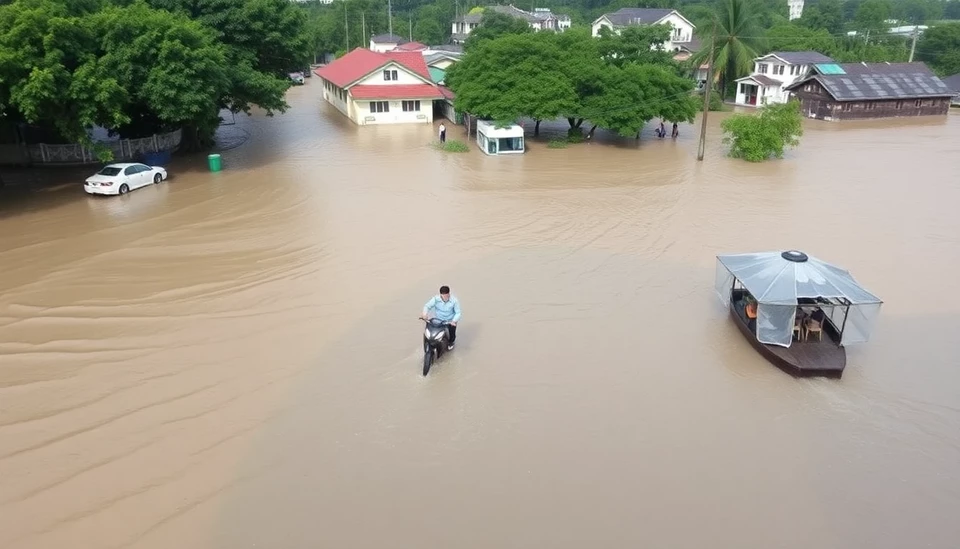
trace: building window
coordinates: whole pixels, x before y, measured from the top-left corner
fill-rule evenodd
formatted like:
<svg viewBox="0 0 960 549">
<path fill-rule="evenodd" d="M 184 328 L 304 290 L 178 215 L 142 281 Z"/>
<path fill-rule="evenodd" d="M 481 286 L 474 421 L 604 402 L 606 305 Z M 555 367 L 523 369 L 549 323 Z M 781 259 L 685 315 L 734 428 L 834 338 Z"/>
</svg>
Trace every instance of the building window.
<svg viewBox="0 0 960 549">
<path fill-rule="evenodd" d="M 874 102 L 869 102 L 865 104 L 865 109 L 868 110 L 874 110 L 876 106 L 876 103 Z"/>
<path fill-rule="evenodd" d="M 402 101 L 402 110 L 405 112 L 420 112 L 420 100 L 415 100 L 413 101 Z"/>
<path fill-rule="evenodd" d="M 895 109 L 901 109 L 903 105 L 903 101 L 896 101 Z"/>
<path fill-rule="evenodd" d="M 915 107 L 922 107 L 923 105 L 923 100 L 921 99 L 917 99 L 915 102 Z"/>
<path fill-rule="evenodd" d="M 398 70 L 383 70 L 383 76 L 385 81 L 398 81 Z"/>
<path fill-rule="evenodd" d="M 758 72 L 762 74 L 767 74 L 768 72 L 768 65 L 766 64 L 758 64 Z"/>
<path fill-rule="evenodd" d="M 783 75 L 785 67 L 782 65 L 776 65 L 774 66 L 773 67 L 773 74 L 776 75 Z"/>
<path fill-rule="evenodd" d="M 844 103 L 843 105 L 843 109 L 841 109 L 845 112 L 849 112 L 851 109 L 851 104 L 849 103 Z"/>
<path fill-rule="evenodd" d="M 376 101 L 374 102 L 370 102 L 370 113 L 389 113 L 389 102 L 385 101 Z"/>
</svg>

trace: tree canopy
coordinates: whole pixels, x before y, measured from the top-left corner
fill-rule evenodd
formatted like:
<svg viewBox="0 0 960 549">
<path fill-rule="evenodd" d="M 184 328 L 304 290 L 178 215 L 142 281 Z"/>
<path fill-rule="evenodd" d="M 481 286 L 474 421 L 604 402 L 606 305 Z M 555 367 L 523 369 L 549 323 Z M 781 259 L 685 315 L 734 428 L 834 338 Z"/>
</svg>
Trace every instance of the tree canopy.
<svg viewBox="0 0 960 549">
<path fill-rule="evenodd" d="M 98 125 L 126 137 L 139 137 L 174 128 L 187 128 L 186 144 L 209 140 L 217 126 L 221 107 L 244 112 L 255 104 L 272 111 L 285 109 L 284 95 L 289 83 L 284 73 L 305 64 L 306 44 L 303 28 L 304 14 L 285 0 L 154 0 L 147 2 L 80 0 L 16 0 L 0 7 L 0 106 L 5 123 L 23 123 L 53 129 L 60 140 L 90 144 L 89 129 Z"/>
<path fill-rule="evenodd" d="M 502 35 L 498 38 L 479 41 L 447 74 L 447 82 L 455 93 L 455 108 L 475 116 L 508 123 L 528 116 L 538 122 L 563 117 L 568 118 L 571 127 L 578 128 L 587 119 L 597 127 L 610 129 L 623 136 L 634 136 L 651 119 L 659 117 L 674 121 L 691 121 L 699 109 L 692 93 L 693 83 L 655 53 L 649 54 L 649 42 L 644 48 L 637 45 L 638 34 L 627 32 L 625 37 L 609 36 L 600 42 L 592 38 L 588 30 L 582 29 L 558 34 L 541 32 Z M 610 55 L 611 52 L 623 52 L 624 56 Z"/>
<path fill-rule="evenodd" d="M 735 114 L 721 122 L 721 127 L 725 135 L 723 142 L 731 146 L 729 155 L 734 158 L 738 158 L 752 162 L 759 162 L 774 158 L 782 158 L 786 148 L 797 146 L 803 133 L 800 105 L 798 101 L 793 100 L 785 104 L 771 104 L 760 108 L 756 114 Z"/>
</svg>

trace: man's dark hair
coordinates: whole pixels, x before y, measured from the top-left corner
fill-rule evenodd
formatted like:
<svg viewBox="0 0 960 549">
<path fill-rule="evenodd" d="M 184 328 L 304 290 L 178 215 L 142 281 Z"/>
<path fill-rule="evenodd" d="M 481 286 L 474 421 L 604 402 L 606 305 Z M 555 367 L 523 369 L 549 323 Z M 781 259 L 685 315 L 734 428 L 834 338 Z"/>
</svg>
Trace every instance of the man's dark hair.
<svg viewBox="0 0 960 549">
<path fill-rule="evenodd" d="M 442 295 L 449 294 L 450 290 L 449 286 L 444 285 L 440 287 L 439 293 Z"/>
</svg>

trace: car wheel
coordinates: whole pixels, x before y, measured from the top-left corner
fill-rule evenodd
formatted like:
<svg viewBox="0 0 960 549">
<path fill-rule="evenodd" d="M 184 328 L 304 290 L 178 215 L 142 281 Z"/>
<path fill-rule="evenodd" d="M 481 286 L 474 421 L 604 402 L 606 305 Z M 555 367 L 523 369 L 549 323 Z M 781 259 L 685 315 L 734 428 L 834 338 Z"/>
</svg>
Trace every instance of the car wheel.
<svg viewBox="0 0 960 549">
<path fill-rule="evenodd" d="M 127 184 L 122 184 L 119 188 L 119 194 L 123 195 L 129 192 L 129 188 Z"/>
<path fill-rule="evenodd" d="M 154 177 L 154 182 L 155 184 L 159 184 L 163 179 L 161 175 L 162 174 L 157 173 Z"/>
</svg>

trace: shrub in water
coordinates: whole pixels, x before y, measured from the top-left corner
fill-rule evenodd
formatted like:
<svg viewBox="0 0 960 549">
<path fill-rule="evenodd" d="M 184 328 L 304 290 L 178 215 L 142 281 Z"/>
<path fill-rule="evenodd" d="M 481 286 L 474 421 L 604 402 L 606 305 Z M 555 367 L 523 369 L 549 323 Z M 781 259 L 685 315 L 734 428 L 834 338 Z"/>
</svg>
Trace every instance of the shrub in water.
<svg viewBox="0 0 960 549">
<path fill-rule="evenodd" d="M 582 128 L 576 127 L 578 128 L 570 128 L 567 133 L 568 133 L 567 140 L 570 143 L 581 143 L 585 141 Z"/>
<path fill-rule="evenodd" d="M 549 141 L 547 147 L 551 149 L 562 149 L 568 147 L 568 141 L 564 139 L 554 139 Z"/>
<path fill-rule="evenodd" d="M 465 143 L 461 141 L 453 140 L 448 140 L 444 143 L 435 142 L 435 147 L 446 152 L 462 153 L 469 152 L 469 146 Z"/>
</svg>

